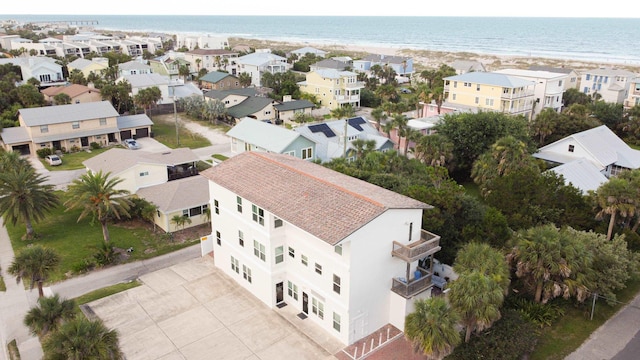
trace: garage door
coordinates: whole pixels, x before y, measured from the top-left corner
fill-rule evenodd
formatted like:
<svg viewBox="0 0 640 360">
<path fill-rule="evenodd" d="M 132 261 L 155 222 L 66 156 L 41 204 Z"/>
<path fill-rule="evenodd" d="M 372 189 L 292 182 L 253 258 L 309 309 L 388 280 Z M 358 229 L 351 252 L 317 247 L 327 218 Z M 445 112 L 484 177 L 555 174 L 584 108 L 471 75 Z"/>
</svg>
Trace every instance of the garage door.
<svg viewBox="0 0 640 360">
<path fill-rule="evenodd" d="M 30 148 L 29 144 L 25 144 L 23 145 L 18 145 L 12 146 L 13 151 L 18 152 L 22 155 L 30 155 Z"/>
<path fill-rule="evenodd" d="M 136 138 L 140 138 L 147 137 L 149 136 L 149 132 L 148 128 L 138 128 L 140 129 L 136 129 Z"/>
<path fill-rule="evenodd" d="M 131 130 L 120 131 L 120 136 L 121 140 L 129 139 L 132 138 L 132 134 Z"/>
</svg>

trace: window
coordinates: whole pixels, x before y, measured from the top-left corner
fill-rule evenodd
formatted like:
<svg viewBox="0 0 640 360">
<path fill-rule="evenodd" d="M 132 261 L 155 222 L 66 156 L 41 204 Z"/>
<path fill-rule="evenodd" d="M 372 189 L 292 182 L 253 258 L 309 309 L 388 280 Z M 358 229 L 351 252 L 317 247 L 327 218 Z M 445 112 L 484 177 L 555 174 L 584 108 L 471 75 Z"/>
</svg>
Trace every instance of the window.
<svg viewBox="0 0 640 360">
<path fill-rule="evenodd" d="M 238 235 L 239 245 L 243 247 L 244 247 L 244 236 L 242 231 L 240 230 L 238 230 Z"/>
<path fill-rule="evenodd" d="M 106 118 L 100 118 L 99 121 L 99 125 L 103 126 L 107 125 L 107 121 Z"/>
<path fill-rule="evenodd" d="M 563 82 L 564 81 L 560 80 L 559 79 L 558 86 L 562 86 Z"/>
<path fill-rule="evenodd" d="M 243 278 L 249 282 L 250 283 L 252 283 L 252 278 L 251 269 L 249 268 L 245 265 L 243 265 Z"/>
<path fill-rule="evenodd" d="M 485 99 L 485 105 L 489 106 L 493 106 L 494 104 L 494 100 L 492 99 Z"/>
<path fill-rule="evenodd" d="M 288 251 L 289 255 L 291 258 L 295 258 L 295 249 L 291 247 L 288 247 Z"/>
<path fill-rule="evenodd" d="M 263 261 L 265 261 L 266 258 L 265 253 L 265 246 L 257 241 L 255 239 L 254 241 L 254 255 L 259 258 Z"/>
<path fill-rule="evenodd" d="M 324 311 L 324 304 L 315 298 L 313 298 L 312 301 L 312 312 L 317 315 L 320 319 L 323 319 Z"/>
<path fill-rule="evenodd" d="M 43 133 L 48 133 L 48 125 L 41 125 L 40 128 L 40 132 Z"/>
<path fill-rule="evenodd" d="M 288 281 L 288 295 L 295 300 L 298 300 L 298 287 L 290 281 Z"/>
<path fill-rule="evenodd" d="M 479 97 L 475 97 L 475 104 L 479 104 Z"/>
<path fill-rule="evenodd" d="M 183 210 L 183 216 L 187 217 L 191 217 L 199 215 L 203 213 L 205 209 L 209 208 L 207 207 L 209 206 L 205 204 L 205 205 L 195 207 L 188 209 Z"/>
<path fill-rule="evenodd" d="M 334 252 L 340 255 L 342 255 L 343 248 L 342 244 L 341 244 L 334 246 Z"/>
<path fill-rule="evenodd" d="M 73 122 L 72 123 L 72 129 L 78 129 L 80 128 L 80 124 L 79 121 L 75 121 Z"/>
<path fill-rule="evenodd" d="M 215 200 L 214 198 L 214 208 L 215 214 L 219 214 L 219 204 L 218 200 Z"/>
<path fill-rule="evenodd" d="M 591 76 L 590 74 L 586 74 L 586 80 L 590 80 Z"/>
<path fill-rule="evenodd" d="M 315 263 L 315 272 L 321 275 L 322 275 L 322 265 L 321 265 L 317 263 Z"/>
<path fill-rule="evenodd" d="M 276 247 L 275 252 L 275 260 L 276 264 L 278 264 L 284 262 L 284 251 L 283 246 L 278 246 L 280 247 Z"/>
<path fill-rule="evenodd" d="M 221 246 L 221 233 L 218 231 L 216 231 L 216 241 L 217 245 Z"/>
<path fill-rule="evenodd" d="M 334 312 L 333 315 L 333 328 L 339 332 L 340 332 L 341 328 L 341 320 L 340 315 Z"/>
<path fill-rule="evenodd" d="M 456 95 L 458 94 L 452 94 L 452 100 L 456 101 L 454 100 L 456 100 Z"/>
<path fill-rule="evenodd" d="M 283 220 L 279 218 L 275 217 L 274 220 L 274 227 L 277 228 L 282 227 L 283 225 Z"/>
<path fill-rule="evenodd" d="M 313 154 L 312 153 L 312 148 L 304 148 L 306 149 L 302 149 L 302 159 L 308 159 L 312 158 Z"/>
<path fill-rule="evenodd" d="M 148 171 L 143 171 L 145 172 L 141 172 L 140 171 L 139 176 L 144 177 L 142 176 L 147 176 L 149 175 Z"/>
<path fill-rule="evenodd" d="M 568 147 L 568 151 L 570 152 L 574 152 L 574 147 L 575 149 L 574 145 L 569 145 Z"/>
<path fill-rule="evenodd" d="M 333 277 L 333 291 L 337 293 L 338 294 L 340 294 L 341 286 L 341 281 L 340 277 L 334 274 Z"/>
<path fill-rule="evenodd" d="M 476 89 L 478 91 L 480 91 L 480 84 L 477 84 Z"/>
<path fill-rule="evenodd" d="M 241 213 L 242 213 L 242 198 L 238 196 L 237 197 L 237 211 Z"/>
<path fill-rule="evenodd" d="M 254 221 L 264 226 L 264 210 L 260 208 L 255 205 L 252 205 L 252 213 L 253 221 Z"/>
<path fill-rule="evenodd" d="M 295 158 L 295 150 L 291 151 L 290 151 L 283 153 L 286 155 L 294 156 Z"/>
<path fill-rule="evenodd" d="M 232 256 L 231 257 L 231 267 L 232 271 L 234 271 L 239 274 L 239 263 L 238 259 L 237 259 Z"/>
<path fill-rule="evenodd" d="M 301 255 L 301 261 L 302 265 L 307 266 L 308 266 L 308 257 L 305 255 Z"/>
</svg>

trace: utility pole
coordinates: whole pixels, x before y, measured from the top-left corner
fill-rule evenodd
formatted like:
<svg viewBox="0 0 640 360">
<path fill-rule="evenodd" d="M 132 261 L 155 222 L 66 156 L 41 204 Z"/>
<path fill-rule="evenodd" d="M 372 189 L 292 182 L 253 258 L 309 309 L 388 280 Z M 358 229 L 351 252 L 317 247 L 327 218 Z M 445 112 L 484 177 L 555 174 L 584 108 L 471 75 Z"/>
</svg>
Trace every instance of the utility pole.
<svg viewBox="0 0 640 360">
<path fill-rule="evenodd" d="M 345 121 L 344 136 L 343 152 L 343 156 L 346 160 L 347 150 L 347 139 L 348 123 L 348 119 L 345 118 L 344 121 Z"/>
<path fill-rule="evenodd" d="M 173 99 L 174 101 L 173 102 L 174 112 L 175 126 L 176 134 L 177 146 L 180 146 L 179 130 L 179 126 L 177 114 L 176 99 L 176 97 L 174 93 Z"/>
</svg>

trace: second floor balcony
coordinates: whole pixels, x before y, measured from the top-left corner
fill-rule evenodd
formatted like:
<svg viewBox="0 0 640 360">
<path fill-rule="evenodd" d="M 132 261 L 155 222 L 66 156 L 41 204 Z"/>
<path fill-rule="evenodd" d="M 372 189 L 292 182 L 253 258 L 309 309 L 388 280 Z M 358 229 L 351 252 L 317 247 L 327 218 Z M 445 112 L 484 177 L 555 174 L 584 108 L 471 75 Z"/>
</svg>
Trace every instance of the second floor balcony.
<svg viewBox="0 0 640 360">
<path fill-rule="evenodd" d="M 425 269 L 418 267 L 414 273 L 414 277 L 407 281 L 406 278 L 392 278 L 392 286 L 391 290 L 397 294 L 406 298 L 410 298 L 428 289 L 433 286 L 432 279 L 433 274 Z"/>
<path fill-rule="evenodd" d="M 434 254 L 442 248 L 439 246 L 440 236 L 421 229 L 421 235 L 419 239 L 408 244 L 403 244 L 393 240 L 392 256 L 402 258 L 405 262 L 410 263 Z"/>
</svg>

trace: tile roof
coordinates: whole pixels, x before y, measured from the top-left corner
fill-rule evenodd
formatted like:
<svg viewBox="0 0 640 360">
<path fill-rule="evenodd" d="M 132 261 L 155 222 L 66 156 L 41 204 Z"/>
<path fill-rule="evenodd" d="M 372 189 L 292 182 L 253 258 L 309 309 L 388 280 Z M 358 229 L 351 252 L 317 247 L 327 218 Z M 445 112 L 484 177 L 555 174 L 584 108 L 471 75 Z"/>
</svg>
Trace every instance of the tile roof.
<svg viewBox="0 0 640 360">
<path fill-rule="evenodd" d="M 427 204 L 332 170 L 317 164 L 286 155 L 257 152 L 244 152 L 200 173 L 218 185 L 236 194 L 291 224 L 330 244 L 335 245 L 389 209 L 426 209 L 431 207 Z"/>
<path fill-rule="evenodd" d="M 100 93 L 100 90 L 83 85 L 77 84 L 71 84 L 67 86 L 56 86 L 47 88 L 41 91 L 45 95 L 52 97 L 58 94 L 62 93 L 66 94 L 73 99 L 75 97 L 85 93 L 93 91 L 93 92 Z"/>
<path fill-rule="evenodd" d="M 157 205 L 159 210 L 165 213 L 169 213 L 180 210 L 187 209 L 209 203 L 210 199 L 209 192 L 209 181 L 201 175 L 197 175 L 152 186 L 139 189 L 135 194 L 153 204 Z"/>
<path fill-rule="evenodd" d="M 36 126 L 71 122 L 85 120 L 111 117 L 115 117 L 119 115 L 108 100 L 99 102 L 92 102 L 76 104 L 62 105 L 20 109 L 19 112 L 27 126 Z"/>
</svg>

